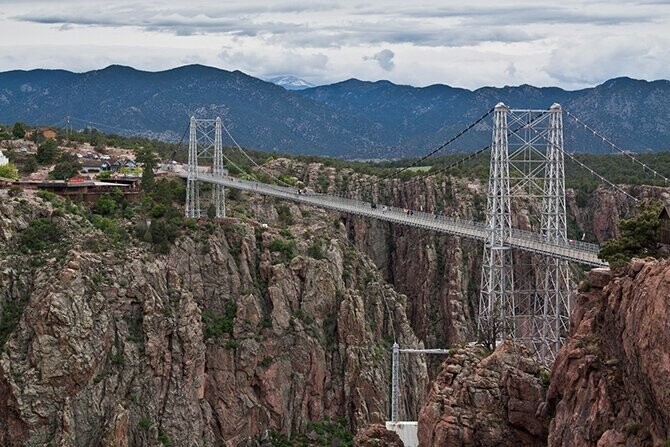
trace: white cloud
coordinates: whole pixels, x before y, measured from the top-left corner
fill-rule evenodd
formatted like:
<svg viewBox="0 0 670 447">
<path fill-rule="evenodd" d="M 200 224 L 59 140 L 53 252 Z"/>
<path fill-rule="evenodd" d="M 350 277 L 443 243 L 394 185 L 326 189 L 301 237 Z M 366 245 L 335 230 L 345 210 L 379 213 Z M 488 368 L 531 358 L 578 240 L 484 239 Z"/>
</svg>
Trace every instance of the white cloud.
<svg viewBox="0 0 670 447">
<path fill-rule="evenodd" d="M 411 3 L 388 0 L 362 3 L 358 0 L 253 0 L 230 2 L 196 0 L 186 3 L 171 0 L 155 1 L 69 0 L 0 0 L 0 70 L 43 67 L 88 70 L 116 62 L 150 70 L 168 69 L 188 61 L 244 71 L 262 77 L 278 74 L 293 74 L 318 84 L 354 77 L 373 80 L 382 76 L 394 82 L 421 85 L 443 83 L 475 89 L 483 85 L 530 84 L 581 88 L 621 75 L 651 79 L 670 77 L 669 55 L 670 41 L 670 3 L 662 0 L 564 0 L 560 3 L 539 0 L 535 2 L 483 0 L 477 2 L 432 0 Z"/>
</svg>

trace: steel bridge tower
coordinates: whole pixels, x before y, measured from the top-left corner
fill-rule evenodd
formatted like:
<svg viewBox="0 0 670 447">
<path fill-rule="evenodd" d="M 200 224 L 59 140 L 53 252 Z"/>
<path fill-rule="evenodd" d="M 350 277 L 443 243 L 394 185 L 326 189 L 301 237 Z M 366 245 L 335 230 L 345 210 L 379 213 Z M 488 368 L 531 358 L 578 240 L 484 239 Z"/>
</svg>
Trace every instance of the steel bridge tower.
<svg viewBox="0 0 670 447">
<path fill-rule="evenodd" d="M 500 103 L 494 109 L 493 142 L 491 148 L 490 174 L 487 198 L 487 238 L 484 249 L 482 268 L 478 326 L 481 339 L 491 344 L 509 336 L 524 341 L 546 365 L 552 362 L 568 331 L 570 306 L 568 262 L 537 254 L 525 255 L 512 251 L 508 239 L 514 231 L 513 221 L 532 227 L 539 227 L 541 237 L 548 242 L 567 244 L 562 112 L 560 105 L 555 104 L 548 110 L 513 110 Z M 540 220 L 517 215 L 512 219 L 512 210 L 528 204 L 529 211 L 537 201 L 541 205 Z"/>
<path fill-rule="evenodd" d="M 200 194 L 198 180 L 199 167 L 198 160 L 202 158 L 212 158 L 212 164 L 211 171 L 214 176 L 225 174 L 222 140 L 222 122 L 218 116 L 215 120 L 207 119 L 197 119 L 191 116 L 189 128 L 189 146 L 188 169 L 185 210 L 185 216 L 191 218 L 199 218 L 202 214 L 200 204 Z M 214 184 L 212 191 L 212 204 L 215 209 L 215 217 L 225 217 L 226 210 L 224 185 Z"/>
</svg>

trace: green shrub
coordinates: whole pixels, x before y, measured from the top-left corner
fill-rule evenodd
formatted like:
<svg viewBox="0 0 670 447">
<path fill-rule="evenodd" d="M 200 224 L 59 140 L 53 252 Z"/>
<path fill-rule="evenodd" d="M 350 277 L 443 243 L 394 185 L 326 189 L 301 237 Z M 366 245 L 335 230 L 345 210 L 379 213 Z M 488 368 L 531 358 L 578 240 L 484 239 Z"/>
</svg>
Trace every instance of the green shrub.
<svg viewBox="0 0 670 447">
<path fill-rule="evenodd" d="M 150 214 L 152 218 L 160 218 L 165 216 L 167 209 L 166 205 L 162 204 L 157 204 L 151 209 Z"/>
<path fill-rule="evenodd" d="M 638 215 L 630 219 L 623 220 L 619 223 L 619 227 L 621 234 L 619 238 L 606 242 L 599 254 L 599 258 L 608 262 L 612 268 L 617 268 L 622 266 L 634 257 L 645 257 L 650 256 L 655 257 L 659 257 L 658 244 L 660 240 L 659 234 L 660 226 L 659 214 L 661 209 L 661 203 L 650 203 L 640 207 Z"/>
<path fill-rule="evenodd" d="M 152 426 L 153 425 L 152 420 L 147 416 L 143 416 L 140 420 L 137 427 L 144 431 L 148 431 Z"/>
<path fill-rule="evenodd" d="M 169 447 L 173 446 L 173 444 L 168 434 L 162 430 L 159 430 L 158 437 L 159 442 L 163 445 L 167 447 Z"/>
<path fill-rule="evenodd" d="M 116 201 L 109 195 L 104 195 L 99 197 L 95 203 L 93 211 L 97 214 L 103 216 L 115 216 L 118 211 L 118 205 Z"/>
<path fill-rule="evenodd" d="M 51 192 L 49 191 L 41 190 L 37 192 L 37 196 L 49 202 L 54 206 L 58 206 L 62 205 L 63 201 L 58 196 Z"/>
<path fill-rule="evenodd" d="M 289 208 L 286 204 L 276 205 L 276 211 L 277 211 L 280 224 L 285 225 L 294 225 L 294 220 Z"/>
<path fill-rule="evenodd" d="M 13 180 L 19 179 L 19 175 L 17 167 L 12 163 L 8 163 L 8 164 L 1 166 L 0 167 L 0 178 L 12 179 Z"/>
<path fill-rule="evenodd" d="M 342 419 L 335 421 L 336 420 L 325 419 L 325 420 L 308 423 L 305 432 L 311 433 L 309 438 L 303 434 L 297 434 L 290 438 L 282 434 L 275 431 L 270 431 L 270 440 L 273 447 L 313 446 L 321 446 L 326 447 L 335 446 L 346 447 L 353 446 L 353 434 L 348 430 L 346 420 Z"/>
<path fill-rule="evenodd" d="M 62 153 L 58 158 L 53 169 L 49 174 L 49 177 L 53 179 L 65 180 L 78 175 L 81 169 L 81 164 L 75 155 L 67 153 Z"/>
<path fill-rule="evenodd" d="M 223 314 L 218 314 L 208 309 L 202 313 L 202 321 L 204 328 L 204 339 L 218 338 L 225 334 L 232 335 L 234 325 L 234 321 L 237 310 L 237 305 L 235 301 L 230 301 L 226 303 Z"/>
<path fill-rule="evenodd" d="M 43 165 L 47 165 L 53 163 L 56 159 L 58 157 L 59 153 L 57 142 L 53 139 L 49 139 L 44 142 L 38 146 L 36 160 L 39 164 Z"/>
<path fill-rule="evenodd" d="M 307 255 L 315 259 L 320 260 L 325 259 L 325 255 L 323 247 L 323 242 L 321 239 L 317 239 L 307 248 Z"/>
<path fill-rule="evenodd" d="M 23 252 L 37 252 L 45 250 L 62 239 L 62 233 L 59 225 L 47 218 L 38 218 L 30 222 L 28 227 L 21 236 L 20 241 L 20 247 Z"/>
<path fill-rule="evenodd" d="M 0 314 L 0 348 L 2 348 L 9 336 L 14 330 L 18 324 L 26 304 L 27 304 L 27 299 L 25 300 L 10 301 L 5 303 Z"/>
<path fill-rule="evenodd" d="M 13 137 L 18 138 L 24 138 L 26 132 L 25 129 L 24 125 L 20 122 L 16 122 L 13 127 L 12 129 L 12 133 Z"/>
<path fill-rule="evenodd" d="M 92 215 L 91 221 L 94 227 L 104 232 L 111 240 L 115 242 L 119 242 L 127 239 L 127 234 L 125 230 L 119 225 L 118 221 L 112 218 L 108 218 L 97 215 Z"/>
<path fill-rule="evenodd" d="M 283 260 L 287 262 L 294 258 L 296 254 L 296 241 L 292 240 L 287 241 L 281 238 L 274 238 L 271 242 L 268 249 L 272 252 L 276 252 L 280 253 Z"/>
</svg>

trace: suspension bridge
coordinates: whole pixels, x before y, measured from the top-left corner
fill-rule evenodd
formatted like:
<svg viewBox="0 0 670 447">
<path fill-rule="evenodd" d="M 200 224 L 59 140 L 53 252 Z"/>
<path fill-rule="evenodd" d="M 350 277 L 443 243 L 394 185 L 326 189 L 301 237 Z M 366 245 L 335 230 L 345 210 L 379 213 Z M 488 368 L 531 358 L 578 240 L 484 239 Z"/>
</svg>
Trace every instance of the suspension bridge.
<svg viewBox="0 0 670 447">
<path fill-rule="evenodd" d="M 185 216 L 193 218 L 201 217 L 199 182 L 213 184 L 211 202 L 215 208 L 217 217 L 225 217 L 225 188 L 231 188 L 340 212 L 467 238 L 484 241 L 477 325 L 480 338 L 492 342 L 508 337 L 524 341 L 546 365 L 551 363 L 568 333 L 569 327 L 571 284 L 569 276 L 568 261 L 595 267 L 607 267 L 607 263 L 598 258 L 599 245 L 568 239 L 567 231 L 564 158 L 568 157 L 606 184 L 633 199 L 628 193 L 578 160 L 563 148 L 563 109 L 556 103 L 546 110 L 511 109 L 501 102 L 442 145 L 400 171 L 405 170 L 436 154 L 492 115 L 492 143 L 455 164 L 447 166 L 445 170 L 487 150 L 491 152 L 487 200 L 486 222 L 478 222 L 329 194 L 309 192 L 287 184 L 255 161 L 243 150 L 220 120 L 191 118 L 189 128 L 189 152 L 187 172 L 179 173 L 187 182 Z M 274 183 L 246 180 L 228 175 L 225 166 L 226 162 L 237 167 L 224 153 L 222 143 L 224 131 L 240 152 L 259 169 L 271 177 Z M 538 231 L 513 228 L 512 198 L 533 201 L 541 208 Z M 515 255 L 517 251 L 530 252 L 535 256 L 531 273 L 520 287 L 520 278 L 515 278 Z M 616 150 L 630 158 L 644 169 L 669 182 L 667 178 L 641 162 L 569 112 L 565 112 L 570 118 Z M 212 159 L 211 172 L 205 173 L 200 170 L 198 162 L 202 158 Z"/>
</svg>

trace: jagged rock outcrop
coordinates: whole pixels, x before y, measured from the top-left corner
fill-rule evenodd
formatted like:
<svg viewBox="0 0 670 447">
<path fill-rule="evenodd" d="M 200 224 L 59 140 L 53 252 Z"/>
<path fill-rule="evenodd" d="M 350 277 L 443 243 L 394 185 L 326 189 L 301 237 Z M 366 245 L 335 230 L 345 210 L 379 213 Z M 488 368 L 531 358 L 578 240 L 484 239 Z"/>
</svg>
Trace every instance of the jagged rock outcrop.
<svg viewBox="0 0 670 447">
<path fill-rule="evenodd" d="M 354 439 L 354 447 L 404 447 L 404 444 L 397 433 L 387 430 L 385 426 L 381 424 L 373 424 L 359 431 Z"/>
<path fill-rule="evenodd" d="M 549 445 L 570 447 L 651 446 L 667 445 L 670 438 L 670 333 L 667 326 L 670 319 L 670 261 L 634 260 L 615 275 L 601 269 L 591 273 L 587 286 L 582 286 L 582 290 L 591 289 L 576 296 L 575 310 L 572 315 L 572 335 L 558 355 L 553 367 L 548 397 L 549 411 L 553 415 L 549 436 Z"/>
<path fill-rule="evenodd" d="M 546 446 L 548 420 L 543 416 L 542 405 L 546 388 L 543 377 L 548 371 L 543 371 L 524 346 L 506 340 L 489 356 L 482 347 L 471 347 L 454 349 L 442 366 L 442 370 L 432 384 L 429 394 L 419 416 L 419 444 L 424 447 L 437 446 Z"/>
<path fill-rule="evenodd" d="M 391 342 L 394 335 L 404 346 L 421 346 L 405 315 L 406 298 L 385 283 L 370 261 L 348 243 L 342 225 L 335 226 L 327 213 L 291 206 L 290 213 L 303 216 L 299 224 L 289 224 L 280 231 L 251 220 L 229 219 L 187 227 L 168 255 L 153 254 L 147 245 L 134 239 L 114 244 L 80 215 L 73 215 L 34 197 L 11 199 L 2 194 L 0 206 L 0 317 L 13 323 L 0 356 L 0 445 L 135 445 L 234 446 L 271 429 L 286 435 L 302 431 L 310 420 L 345 418 L 352 430 L 387 418 Z M 47 216 L 60 227 L 64 236 L 53 248 L 30 256 L 17 250 L 18 239 L 35 216 Z M 427 381 L 426 365 L 418 355 L 404 363 L 406 401 L 416 412 Z M 16 321 L 4 317 L 19 309 Z M 311 249 L 318 242 L 321 249 Z"/>
<path fill-rule="evenodd" d="M 471 340 L 475 329 L 473 325 L 481 259 L 481 247 L 478 242 L 414 228 L 350 216 L 342 215 L 349 237 L 358 249 L 366 253 L 375 263 L 381 273 L 399 291 L 408 296 L 408 316 L 416 335 L 430 347 L 442 347 Z M 358 173 L 351 169 L 328 167 L 321 163 L 303 163 L 284 158 L 268 161 L 266 167 L 277 174 L 293 176 L 303 184 L 315 190 L 416 210 L 437 211 L 448 216 L 483 220 L 486 202 L 484 194 L 485 189 L 480 181 L 454 178 L 434 177 L 408 182 L 390 178 L 378 183 L 376 177 Z"/>
</svg>

